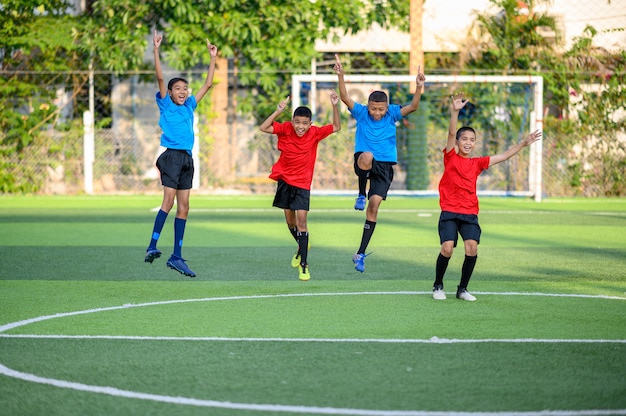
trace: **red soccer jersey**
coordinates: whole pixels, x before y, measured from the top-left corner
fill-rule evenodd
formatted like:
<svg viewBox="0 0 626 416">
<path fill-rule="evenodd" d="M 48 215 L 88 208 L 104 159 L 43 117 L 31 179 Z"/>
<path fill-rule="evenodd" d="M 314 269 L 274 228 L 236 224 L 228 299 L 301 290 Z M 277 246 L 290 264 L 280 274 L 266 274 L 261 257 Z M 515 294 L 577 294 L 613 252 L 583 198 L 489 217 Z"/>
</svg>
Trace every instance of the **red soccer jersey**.
<svg viewBox="0 0 626 416">
<path fill-rule="evenodd" d="M 309 129 L 302 137 L 297 137 L 291 121 L 281 123 L 273 122 L 273 133 L 278 136 L 278 150 L 281 152 L 278 161 L 273 165 L 271 173 L 269 177 L 274 180 L 283 180 L 289 185 L 305 189 L 310 190 L 316 161 L 317 149 L 319 142 L 327 137 L 334 132 L 334 128 L 332 124 L 326 125 L 322 127 L 312 126 Z"/>
<path fill-rule="evenodd" d="M 490 156 L 471 158 L 466 158 L 459 156 L 454 148 L 448 153 L 444 147 L 444 172 L 439 184 L 440 206 L 442 211 L 447 211 L 459 214 L 473 214 L 477 215 L 479 211 L 479 204 L 477 196 L 476 187 L 477 180 L 482 171 L 489 167 Z"/>
</svg>

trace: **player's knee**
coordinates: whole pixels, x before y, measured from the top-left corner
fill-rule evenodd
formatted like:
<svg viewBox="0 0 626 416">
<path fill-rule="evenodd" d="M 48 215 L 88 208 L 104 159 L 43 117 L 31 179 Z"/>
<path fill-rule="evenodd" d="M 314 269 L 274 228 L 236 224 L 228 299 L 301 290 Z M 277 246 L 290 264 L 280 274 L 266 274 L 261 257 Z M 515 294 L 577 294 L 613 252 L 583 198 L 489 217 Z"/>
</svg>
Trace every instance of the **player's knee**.
<svg viewBox="0 0 626 416">
<path fill-rule="evenodd" d="M 363 152 L 359 157 L 357 161 L 357 163 L 360 169 L 365 170 L 371 170 L 372 166 L 373 158 L 373 154 L 370 152 Z"/>
<path fill-rule="evenodd" d="M 454 250 L 454 243 L 451 241 L 446 241 L 448 242 L 444 242 L 441 246 L 441 253 L 444 257 L 448 257 L 449 259 L 452 255 Z"/>
</svg>

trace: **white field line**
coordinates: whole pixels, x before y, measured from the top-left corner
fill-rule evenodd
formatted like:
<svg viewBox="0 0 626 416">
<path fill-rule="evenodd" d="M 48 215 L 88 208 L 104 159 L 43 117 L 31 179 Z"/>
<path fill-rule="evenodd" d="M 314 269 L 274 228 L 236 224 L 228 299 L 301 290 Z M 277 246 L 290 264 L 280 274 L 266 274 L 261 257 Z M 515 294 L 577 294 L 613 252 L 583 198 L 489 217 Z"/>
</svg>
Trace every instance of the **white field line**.
<svg viewBox="0 0 626 416">
<path fill-rule="evenodd" d="M 626 415 L 626 409 L 594 410 L 550 410 L 518 412 L 514 411 L 500 412 L 457 412 L 453 411 L 383 410 L 361 409 L 322 407 L 270 404 L 238 403 L 169 396 L 130 391 L 107 386 L 96 386 L 62 380 L 41 377 L 31 374 L 17 371 L 0 364 L 0 374 L 30 382 L 54 386 L 55 387 L 119 397 L 182 405 L 201 407 L 243 410 L 266 412 L 283 412 L 324 415 L 386 416 L 477 416 L 481 415 L 490 416 L 503 416 L 507 415 L 516 416 L 575 416 L 598 415 Z"/>
<path fill-rule="evenodd" d="M 30 382 L 62 388 L 127 398 L 201 407 L 256 411 L 263 412 L 286 412 L 304 414 L 372 416 L 483 416 L 576 416 L 599 415 L 626 415 L 626 409 L 557 410 L 490 412 L 424 411 L 414 410 L 379 410 L 267 404 L 237 403 L 160 395 L 124 390 L 113 387 L 89 385 L 68 381 L 42 377 L 33 374 L 17 371 L 0 364 L 0 374 Z M 430 292 L 351 292 L 346 293 L 316 293 L 240 296 L 178 300 L 130 304 L 114 307 L 101 308 L 43 316 L 0 326 L 0 336 L 4 338 L 84 338 L 119 339 L 171 340 L 244 341 L 255 341 L 326 342 L 428 342 L 432 343 L 479 342 L 615 342 L 626 343 L 626 340 L 537 340 L 533 339 L 509 340 L 457 340 L 432 338 L 428 340 L 384 340 L 372 339 L 368 340 L 304 339 L 260 338 L 180 337 L 59 336 L 15 335 L 1 333 L 20 326 L 51 319 L 90 313 L 145 306 L 192 302 L 227 300 L 258 299 L 281 297 L 373 295 L 406 295 L 429 294 Z M 626 298 L 610 296 L 553 294 L 514 292 L 503 293 L 483 292 L 481 294 L 577 297 L 626 300 Z"/>
<path fill-rule="evenodd" d="M 512 210 L 481 210 L 481 213 L 498 214 L 512 214 L 535 215 L 562 215 L 565 213 L 578 213 L 582 215 L 611 216 L 626 216 L 626 212 L 580 211 L 582 212 L 561 211 Z M 277 212 L 277 208 L 270 207 L 266 208 L 193 208 L 189 211 L 200 213 L 227 213 L 250 212 Z M 406 213 L 429 214 L 436 214 L 440 213 L 440 209 L 419 209 L 403 208 L 395 209 L 386 207 L 384 213 Z M 354 213 L 354 208 L 313 208 L 311 211 L 318 213 Z M 150 212 L 158 212 L 161 206 L 151 208 Z"/>
<path fill-rule="evenodd" d="M 400 291 L 396 292 L 334 292 L 282 294 L 217 297 L 211 298 L 182 299 L 176 300 L 150 302 L 137 304 L 126 304 L 118 306 L 99 308 L 41 316 L 11 323 L 0 326 L 0 334 L 14 328 L 24 326 L 33 323 L 53 319 L 86 314 L 138 307 L 183 303 L 217 301 L 241 300 L 252 299 L 261 299 L 291 297 L 335 296 L 352 296 L 375 295 L 423 295 L 432 293 L 430 292 L 406 291 Z M 626 300 L 626 297 L 599 295 L 571 294 L 555 294 L 536 292 L 472 292 L 476 294 L 489 295 L 518 296 L 536 296 L 559 297 L 589 298 L 621 300 Z"/>
<path fill-rule="evenodd" d="M 486 343 L 611 343 L 626 344 L 626 339 L 541 339 L 529 338 L 507 339 L 490 338 L 482 339 L 453 339 L 433 337 L 429 339 L 419 339 L 351 338 L 284 338 L 268 337 L 264 338 L 258 337 L 184 337 L 154 336 L 128 336 L 106 335 L 66 335 L 44 334 L 0 334 L 0 338 L 45 339 L 91 339 L 114 340 L 135 340 L 158 341 L 195 341 L 218 342 L 277 342 L 310 343 L 314 342 L 325 343 L 370 343 L 393 344 L 463 344 Z"/>
</svg>

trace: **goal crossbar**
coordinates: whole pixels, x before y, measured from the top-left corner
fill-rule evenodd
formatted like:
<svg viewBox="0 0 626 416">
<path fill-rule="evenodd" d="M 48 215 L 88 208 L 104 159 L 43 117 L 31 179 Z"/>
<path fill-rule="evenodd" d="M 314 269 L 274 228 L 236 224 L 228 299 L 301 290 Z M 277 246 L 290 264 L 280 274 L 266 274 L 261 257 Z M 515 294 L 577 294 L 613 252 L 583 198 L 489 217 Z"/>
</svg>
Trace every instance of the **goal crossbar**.
<svg viewBox="0 0 626 416">
<path fill-rule="evenodd" d="M 531 84 L 534 88 L 534 106 L 529 118 L 529 131 L 539 130 L 543 132 L 543 80 L 542 76 L 518 75 L 514 76 L 502 75 L 429 75 L 427 77 L 427 84 L 486 83 L 506 83 Z M 540 202 L 542 198 L 542 139 L 530 145 L 529 168 L 528 166 L 529 189 L 528 196 L 533 196 L 535 201 Z M 302 83 L 311 83 L 311 91 L 315 92 L 317 82 L 332 83 L 337 83 L 337 76 L 333 74 L 301 74 L 292 76 L 291 96 L 292 106 L 292 112 L 301 105 L 300 94 L 302 87 Z M 411 83 L 415 81 L 415 75 L 366 75 L 353 74 L 344 76 L 345 83 Z M 314 104 L 310 110 L 315 111 Z"/>
</svg>

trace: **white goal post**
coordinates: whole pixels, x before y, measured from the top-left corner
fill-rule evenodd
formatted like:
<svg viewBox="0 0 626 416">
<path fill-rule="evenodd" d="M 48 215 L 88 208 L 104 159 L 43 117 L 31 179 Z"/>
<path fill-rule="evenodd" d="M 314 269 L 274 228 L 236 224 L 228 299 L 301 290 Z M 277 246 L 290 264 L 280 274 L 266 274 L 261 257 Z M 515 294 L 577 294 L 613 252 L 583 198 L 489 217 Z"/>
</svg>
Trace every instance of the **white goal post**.
<svg viewBox="0 0 626 416">
<path fill-rule="evenodd" d="M 529 116 L 529 131 L 539 130 L 543 132 L 543 78 L 539 76 L 531 76 L 455 75 L 429 75 L 426 76 L 427 83 L 443 84 L 472 83 L 508 83 L 529 84 L 533 86 L 534 94 L 534 107 Z M 529 165 L 528 169 L 529 191 L 525 195 L 534 197 L 535 201 L 540 202 L 542 198 L 542 140 L 539 141 L 530 146 Z M 315 92 L 317 82 L 331 83 L 337 83 L 337 76 L 333 74 L 304 74 L 292 76 L 291 96 L 292 106 L 292 111 L 301 105 L 300 98 L 302 83 L 311 83 L 311 91 Z M 416 75 L 345 75 L 345 83 L 414 83 Z M 310 109 L 315 112 L 314 102 Z M 311 94 L 313 98 L 315 94 Z"/>
</svg>

